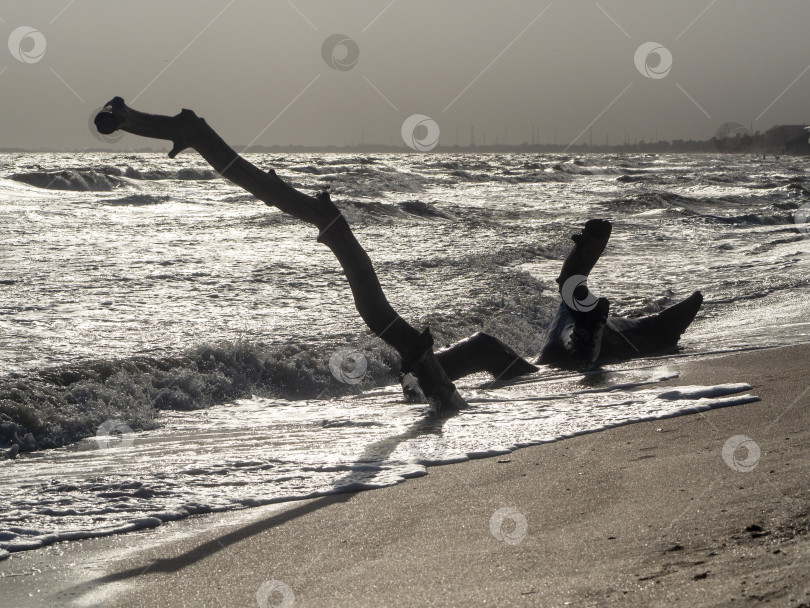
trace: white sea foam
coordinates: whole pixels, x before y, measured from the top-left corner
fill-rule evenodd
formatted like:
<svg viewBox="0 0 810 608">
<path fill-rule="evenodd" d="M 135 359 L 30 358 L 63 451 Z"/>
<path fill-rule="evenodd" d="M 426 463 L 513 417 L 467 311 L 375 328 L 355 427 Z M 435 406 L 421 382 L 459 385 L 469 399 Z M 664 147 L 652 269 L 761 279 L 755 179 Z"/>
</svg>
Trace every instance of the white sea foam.
<svg viewBox="0 0 810 608">
<path fill-rule="evenodd" d="M 508 453 L 519 447 L 552 441 L 636 421 L 657 419 L 758 400 L 743 384 L 663 390 L 653 386 L 673 374 L 655 368 L 617 370 L 602 384 L 581 391 L 582 377 L 543 373 L 524 382 L 492 389 L 477 387 L 474 378 L 459 383 L 463 393 L 481 396 L 470 399 L 472 407 L 446 419 L 426 417 L 424 407 L 401 403 L 395 386 L 339 400 L 295 402 L 252 398 L 196 413 L 168 413 L 162 429 L 137 434 L 132 446 L 102 449 L 93 442 L 83 442 L 74 448 L 53 450 L 15 462 L 0 463 L 4 478 L 3 514 L 0 523 L 0 549 L 10 552 L 28 550 L 63 540 L 76 540 L 153 527 L 197 513 L 218 512 L 334 493 L 372 489 L 391 485 L 428 473 L 425 467 Z"/>
<path fill-rule="evenodd" d="M 720 397 L 753 389 L 751 385 L 744 383 L 735 383 L 733 384 L 722 384 L 709 387 L 701 386 L 680 386 L 672 390 L 659 394 L 657 398 L 672 400 L 696 399 Z"/>
</svg>

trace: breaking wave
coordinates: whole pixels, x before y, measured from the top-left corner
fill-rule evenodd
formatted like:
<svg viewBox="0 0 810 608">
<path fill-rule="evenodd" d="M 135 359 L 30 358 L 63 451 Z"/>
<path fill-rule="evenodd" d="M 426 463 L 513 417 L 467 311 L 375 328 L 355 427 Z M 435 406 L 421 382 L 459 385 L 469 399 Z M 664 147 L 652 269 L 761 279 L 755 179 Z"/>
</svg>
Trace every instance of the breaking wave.
<svg viewBox="0 0 810 608">
<path fill-rule="evenodd" d="M 171 196 L 167 195 L 133 194 L 120 198 L 106 199 L 102 201 L 102 204 L 112 206 L 142 206 L 159 204 L 171 200 Z"/>
<path fill-rule="evenodd" d="M 371 219 L 378 221 L 383 219 L 412 218 L 417 218 L 429 220 L 442 219 L 453 219 L 452 215 L 438 209 L 435 203 L 429 203 L 418 200 L 403 201 L 398 203 L 390 204 L 377 202 L 345 201 L 336 202 L 342 213 L 350 223 L 358 223 Z"/>
<path fill-rule="evenodd" d="M 110 191 L 121 185 L 123 181 L 118 176 L 95 170 L 74 170 L 70 169 L 56 172 L 32 172 L 12 175 L 8 178 L 39 188 L 57 190 L 82 191 Z"/>
<path fill-rule="evenodd" d="M 176 356 L 162 358 L 134 357 L 118 360 L 93 361 L 44 370 L 30 375 L 16 374 L 0 379 L 0 423 L 12 423 L 6 435 L 15 430 L 20 438 L 30 432 L 37 444 L 30 449 L 59 447 L 96 434 L 100 424 L 109 419 L 125 420 L 133 430 L 156 428 L 158 410 L 196 410 L 251 396 L 302 399 L 350 394 L 369 387 L 390 384 L 396 380 L 397 360 L 392 349 L 368 349 L 364 353 L 369 366 L 362 383 L 355 385 L 339 383 L 329 372 L 329 352 L 291 346 L 273 347 L 259 343 L 236 342 L 199 346 Z M 11 437 L 0 437 L 0 446 L 11 443 Z"/>
<path fill-rule="evenodd" d="M 60 447 L 95 435 L 104 421 L 123 420 L 133 431 L 158 428 L 161 410 L 189 411 L 203 409 L 249 397 L 303 400 L 344 396 L 398 383 L 400 361 L 398 353 L 369 332 L 303 345 L 239 341 L 200 345 L 181 352 L 158 357 L 136 356 L 111 360 L 84 361 L 31 372 L 18 372 L 0 378 L 0 450 L 17 443 L 23 451 Z M 490 295 L 466 311 L 450 310 L 427 315 L 414 321 L 416 327 L 430 326 L 438 349 L 449 345 L 484 330 L 529 355 L 535 354 L 558 304 L 543 283 L 527 274 L 518 272 L 494 276 L 487 290 Z M 368 368 L 358 384 L 338 382 L 330 369 L 330 360 L 340 347 L 347 345 L 363 354 Z M 485 253 L 478 264 L 498 263 Z M 522 249 L 507 256 L 531 253 Z M 448 272 L 455 272 L 453 263 L 447 265 Z M 30 433 L 29 442 L 19 441 Z"/>
<path fill-rule="evenodd" d="M 8 178 L 38 188 L 57 190 L 80 191 L 110 191 L 125 184 L 130 183 L 126 180 L 209 180 L 217 178 L 218 174 L 209 169 L 188 167 L 175 170 L 163 170 L 155 169 L 142 171 L 130 166 L 122 168 L 111 166 L 92 168 L 72 168 L 59 171 L 37 171 L 11 174 Z"/>
</svg>

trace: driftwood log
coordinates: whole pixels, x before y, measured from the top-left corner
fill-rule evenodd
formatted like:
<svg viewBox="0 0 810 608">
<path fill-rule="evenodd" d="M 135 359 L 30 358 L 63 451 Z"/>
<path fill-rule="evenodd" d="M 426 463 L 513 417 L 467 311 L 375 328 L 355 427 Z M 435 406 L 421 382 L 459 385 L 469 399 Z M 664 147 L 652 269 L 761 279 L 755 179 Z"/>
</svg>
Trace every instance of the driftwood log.
<svg viewBox="0 0 810 608">
<path fill-rule="evenodd" d="M 589 290 L 586 279 L 606 248 L 613 226 L 608 220 L 592 219 L 587 221 L 581 232 L 572 236 L 574 246 L 566 258 L 557 281 L 562 300 L 537 363 L 552 365 L 568 369 L 576 369 L 639 357 L 675 352 L 681 336 L 694 319 L 704 300 L 699 290 L 686 299 L 654 315 L 635 318 L 627 318 L 609 315 L 610 303 L 606 298 L 598 297 Z"/>
<path fill-rule="evenodd" d="M 115 97 L 95 116 L 95 125 L 101 134 L 110 134 L 119 130 L 146 137 L 171 141 L 170 159 L 188 147 L 194 149 L 220 174 L 268 204 L 319 229 L 317 240 L 330 248 L 340 263 L 348 280 L 358 312 L 372 332 L 394 348 L 401 356 L 401 376 L 406 397 L 426 397 L 436 410 L 461 408 L 466 405 L 452 381 L 476 372 L 488 372 L 498 380 L 507 380 L 534 372 L 538 369 L 501 341 L 482 331 L 435 354 L 429 327 L 420 332 L 396 313 L 385 296 L 369 256 L 356 239 L 345 218 L 326 192 L 313 197 L 300 192 L 279 178 L 273 170 L 263 171 L 240 156 L 201 118 L 186 108 L 175 116 L 150 115 L 129 108 L 121 97 Z M 584 281 L 604 251 L 613 227 L 607 220 L 592 219 L 587 222 L 581 232 L 573 236 L 574 246 L 567 257 L 557 280 L 563 300 L 537 363 L 572 369 L 675 350 L 681 335 L 695 317 L 703 300 L 700 292 L 656 315 L 635 319 L 609 317 L 609 300 L 592 295 Z M 566 294 L 566 287 L 575 283 L 577 287 Z M 415 377 L 419 387 L 414 387 L 408 376 Z"/>
<path fill-rule="evenodd" d="M 220 174 L 266 203 L 298 219 L 314 225 L 319 231 L 317 240 L 330 248 L 337 258 L 347 277 L 358 312 L 371 331 L 396 350 L 402 359 L 402 373 L 415 376 L 423 394 L 436 410 L 457 409 L 466 405 L 451 381 L 479 371 L 487 371 L 497 378 L 506 378 L 532 372 L 537 369 L 500 341 L 485 334 L 478 334 L 440 353 L 433 352 L 433 338 L 428 327 L 420 332 L 395 312 L 385 296 L 369 256 L 356 239 L 345 218 L 326 192 L 313 197 L 300 192 L 279 178 L 273 170 L 262 171 L 235 152 L 206 122 L 192 111 L 185 109 L 175 116 L 150 115 L 129 108 L 121 97 L 114 97 L 95 117 L 94 121 L 99 133 L 110 134 L 119 130 L 145 137 L 171 141 L 173 145 L 168 157 L 173 158 L 186 148 L 194 149 Z"/>
</svg>

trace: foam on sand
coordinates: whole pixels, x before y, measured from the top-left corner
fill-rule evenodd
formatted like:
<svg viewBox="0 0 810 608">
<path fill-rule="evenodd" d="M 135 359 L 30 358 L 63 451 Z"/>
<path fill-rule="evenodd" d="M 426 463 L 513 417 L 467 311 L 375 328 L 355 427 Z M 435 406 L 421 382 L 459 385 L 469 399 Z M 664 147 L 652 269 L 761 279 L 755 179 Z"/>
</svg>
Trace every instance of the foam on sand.
<svg viewBox="0 0 810 608">
<path fill-rule="evenodd" d="M 444 420 L 425 415 L 427 406 L 400 403 L 399 387 L 393 386 L 347 397 L 303 401 L 251 398 L 197 412 L 167 411 L 162 429 L 87 440 L 73 447 L 38 453 L 37 457 L 1 462 L 5 483 L 0 509 L 0 549 L 10 553 L 33 549 L 64 540 L 92 538 L 153 527 L 194 514 L 228 511 L 298 499 L 384 487 L 427 474 L 427 467 L 510 453 L 516 449 L 644 420 L 659 419 L 759 400 L 745 383 L 662 390 L 653 385 L 678 374 L 664 368 L 615 370 L 602 385 L 576 390 L 583 377 L 572 374 L 551 374 L 548 379 L 489 388 L 475 387 L 475 378 L 465 380 L 462 390 L 472 395 L 470 407 Z"/>
</svg>

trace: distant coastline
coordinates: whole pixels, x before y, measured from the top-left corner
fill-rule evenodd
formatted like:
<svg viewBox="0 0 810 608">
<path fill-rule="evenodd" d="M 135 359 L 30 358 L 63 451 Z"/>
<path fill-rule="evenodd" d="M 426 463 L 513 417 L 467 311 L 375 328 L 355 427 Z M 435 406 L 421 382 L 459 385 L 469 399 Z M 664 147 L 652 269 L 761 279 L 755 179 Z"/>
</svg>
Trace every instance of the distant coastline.
<svg viewBox="0 0 810 608">
<path fill-rule="evenodd" d="M 793 133 L 788 136 L 780 137 L 774 133 L 779 127 L 773 127 L 770 131 L 728 138 L 713 137 L 706 140 L 662 140 L 655 142 L 642 141 L 617 145 L 561 144 L 532 144 L 525 142 L 518 144 L 458 145 L 439 145 L 428 152 L 416 152 L 402 143 L 398 145 L 368 143 L 339 146 L 335 145 L 313 146 L 287 144 L 268 146 L 264 145 L 234 146 L 239 153 L 331 153 L 376 154 L 394 153 L 433 154 L 473 153 L 484 154 L 509 153 L 546 154 L 583 154 L 694 153 L 721 153 L 761 155 L 766 154 L 810 155 L 810 143 L 807 135 L 798 137 Z M 130 148 L 124 145 L 112 146 L 105 147 L 91 147 L 80 149 L 46 149 L 0 148 L 0 153 L 21 153 L 44 152 L 56 153 L 115 152 L 152 153 L 169 151 L 171 146 Z"/>
</svg>

